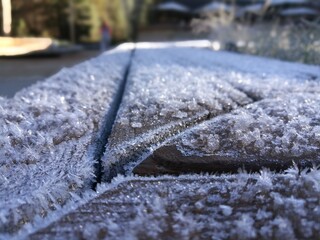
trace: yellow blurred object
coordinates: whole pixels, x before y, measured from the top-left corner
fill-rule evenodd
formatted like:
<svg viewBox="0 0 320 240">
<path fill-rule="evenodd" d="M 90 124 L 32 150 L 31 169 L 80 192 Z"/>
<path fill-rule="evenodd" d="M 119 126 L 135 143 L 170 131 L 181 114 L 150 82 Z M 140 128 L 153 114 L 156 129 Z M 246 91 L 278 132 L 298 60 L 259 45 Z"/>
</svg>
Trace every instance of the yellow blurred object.
<svg viewBox="0 0 320 240">
<path fill-rule="evenodd" d="M 1 3 L 2 1 L 3 15 L 3 30 L 5 34 L 10 34 L 11 30 L 12 19 L 11 6 L 11 0 L 2 0 Z"/>
<path fill-rule="evenodd" d="M 33 52 L 46 50 L 47 49 L 52 45 L 53 41 L 52 39 L 48 38 L 20 38 L 4 37 L 0 37 L 0 56 L 12 56 L 25 55 Z"/>
</svg>

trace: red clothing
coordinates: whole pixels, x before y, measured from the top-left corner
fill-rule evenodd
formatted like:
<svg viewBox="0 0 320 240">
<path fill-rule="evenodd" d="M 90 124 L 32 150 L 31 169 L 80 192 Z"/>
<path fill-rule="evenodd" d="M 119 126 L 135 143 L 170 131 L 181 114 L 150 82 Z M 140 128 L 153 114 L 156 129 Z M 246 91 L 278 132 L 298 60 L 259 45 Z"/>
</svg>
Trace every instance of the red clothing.
<svg viewBox="0 0 320 240">
<path fill-rule="evenodd" d="M 106 30 L 109 34 L 110 36 L 112 32 L 110 27 L 105 23 L 101 25 L 100 30 L 102 34 L 106 32 Z"/>
</svg>

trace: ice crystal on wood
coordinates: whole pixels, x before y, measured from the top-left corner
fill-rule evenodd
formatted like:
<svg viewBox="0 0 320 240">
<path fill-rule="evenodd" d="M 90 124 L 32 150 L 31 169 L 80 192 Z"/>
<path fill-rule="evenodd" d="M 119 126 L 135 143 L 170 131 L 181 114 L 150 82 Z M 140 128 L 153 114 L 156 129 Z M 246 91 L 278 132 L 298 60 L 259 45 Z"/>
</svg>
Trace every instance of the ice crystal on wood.
<svg viewBox="0 0 320 240">
<path fill-rule="evenodd" d="M 57 205 L 63 204 L 69 198 L 73 192 L 77 193 L 82 188 L 89 188 L 91 183 L 94 179 L 94 170 L 93 166 L 95 162 L 93 151 L 107 113 L 124 73 L 129 57 L 129 52 L 115 50 L 96 59 L 91 60 L 69 69 L 65 69 L 45 81 L 30 87 L 20 92 L 12 99 L 1 99 L 0 116 L 0 232 L 14 232 L 27 222 L 31 221 L 35 214 L 45 216 L 47 211 L 55 209 Z"/>
</svg>

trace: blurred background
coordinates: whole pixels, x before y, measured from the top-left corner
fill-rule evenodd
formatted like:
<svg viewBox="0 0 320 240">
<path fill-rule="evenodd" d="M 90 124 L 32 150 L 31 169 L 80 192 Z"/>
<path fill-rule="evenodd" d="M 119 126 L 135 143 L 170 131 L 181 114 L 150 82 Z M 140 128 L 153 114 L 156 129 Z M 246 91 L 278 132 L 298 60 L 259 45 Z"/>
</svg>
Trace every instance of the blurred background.
<svg viewBox="0 0 320 240">
<path fill-rule="evenodd" d="M 257 55 L 310 64 L 320 64 L 320 0 L 174 0 L 84 0 L 1 0 L 0 17 L 0 95 L 9 97 L 22 88 L 53 74 L 63 67 L 68 67 L 92 57 L 99 55 L 101 51 L 112 47 L 122 42 L 133 41 L 169 41 L 199 39 L 208 39 L 212 41 L 213 50 L 224 50 Z"/>
</svg>

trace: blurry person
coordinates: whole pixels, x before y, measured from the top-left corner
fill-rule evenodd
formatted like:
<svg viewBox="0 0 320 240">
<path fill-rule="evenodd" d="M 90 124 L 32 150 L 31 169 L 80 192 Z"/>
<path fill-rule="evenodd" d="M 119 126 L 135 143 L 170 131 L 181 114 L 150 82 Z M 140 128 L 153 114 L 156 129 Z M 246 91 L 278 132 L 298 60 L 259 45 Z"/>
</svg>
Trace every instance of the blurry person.
<svg viewBox="0 0 320 240">
<path fill-rule="evenodd" d="M 109 47 L 111 40 L 111 30 L 107 23 L 104 21 L 103 20 L 100 29 L 101 33 L 100 50 L 103 51 L 107 51 L 105 50 Z"/>
</svg>

